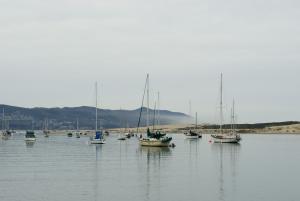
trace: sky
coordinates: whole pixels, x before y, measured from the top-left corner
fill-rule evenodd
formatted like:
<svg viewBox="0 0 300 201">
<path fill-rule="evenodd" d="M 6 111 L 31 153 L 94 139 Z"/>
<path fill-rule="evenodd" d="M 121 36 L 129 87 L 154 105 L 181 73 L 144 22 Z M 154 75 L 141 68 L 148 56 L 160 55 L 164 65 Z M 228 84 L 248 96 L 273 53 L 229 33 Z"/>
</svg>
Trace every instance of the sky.
<svg viewBox="0 0 300 201">
<path fill-rule="evenodd" d="M 295 0 L 231 0 L 225 1 L 215 0 L 86 0 L 0 0 L 0 103 L 25 107 L 36 107 L 93 106 L 95 97 L 94 86 L 96 80 L 99 84 L 100 107 L 110 109 L 135 109 L 140 107 L 146 75 L 150 73 L 151 102 L 152 108 L 159 90 L 161 108 L 180 112 L 189 113 L 189 100 L 192 104 L 192 113 L 198 112 L 198 121 L 210 123 L 218 120 L 218 112 L 220 73 L 224 75 L 224 117 L 228 121 L 232 100 L 235 99 L 238 123 L 246 123 L 293 120 L 300 120 L 300 95 L 299 91 L 300 83 L 300 2 Z"/>
</svg>

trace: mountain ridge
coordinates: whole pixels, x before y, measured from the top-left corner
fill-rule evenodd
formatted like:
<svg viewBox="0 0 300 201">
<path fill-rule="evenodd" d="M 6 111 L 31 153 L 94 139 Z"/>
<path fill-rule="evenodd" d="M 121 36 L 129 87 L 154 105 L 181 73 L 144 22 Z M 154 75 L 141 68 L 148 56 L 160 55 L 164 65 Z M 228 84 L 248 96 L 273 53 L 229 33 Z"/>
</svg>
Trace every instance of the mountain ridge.
<svg viewBox="0 0 300 201">
<path fill-rule="evenodd" d="M 9 127 L 13 129 L 30 129 L 33 121 L 33 129 L 40 129 L 44 128 L 45 121 L 48 120 L 48 129 L 75 129 L 77 118 L 78 120 L 80 129 L 94 129 L 95 125 L 95 108 L 88 106 L 66 107 L 54 107 L 50 108 L 42 107 L 34 107 L 30 108 L 0 104 L 0 112 L 2 112 L 1 108 L 4 108 L 5 114 L 5 122 L 3 127 L 7 128 Z M 141 107 L 133 110 L 125 109 L 114 110 L 112 109 L 104 109 L 98 108 L 99 116 L 99 124 L 104 128 L 116 128 L 128 126 L 129 127 L 136 127 Z M 160 122 L 163 124 L 169 124 L 187 122 L 191 119 L 188 115 L 180 112 L 175 112 L 168 110 L 160 110 Z M 141 126 L 145 126 L 146 122 L 145 118 L 146 108 L 143 106 Z M 151 123 L 153 123 L 154 110 L 149 107 Z M 2 121 L 2 115 L 0 115 L 0 121 Z"/>
</svg>

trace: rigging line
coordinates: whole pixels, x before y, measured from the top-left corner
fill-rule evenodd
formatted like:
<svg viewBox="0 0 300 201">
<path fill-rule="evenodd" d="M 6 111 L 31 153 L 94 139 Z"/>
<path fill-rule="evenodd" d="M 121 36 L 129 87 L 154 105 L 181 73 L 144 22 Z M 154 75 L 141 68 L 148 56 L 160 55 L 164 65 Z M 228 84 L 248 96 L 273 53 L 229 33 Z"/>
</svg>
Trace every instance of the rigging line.
<svg viewBox="0 0 300 201">
<path fill-rule="evenodd" d="M 147 79 L 146 80 L 143 94 L 142 103 L 140 111 L 138 123 L 137 130 L 137 135 L 139 132 L 139 128 L 141 120 L 141 118 L 143 107 L 144 101 L 146 90 L 148 80 L 148 76 L 147 74 Z"/>
</svg>

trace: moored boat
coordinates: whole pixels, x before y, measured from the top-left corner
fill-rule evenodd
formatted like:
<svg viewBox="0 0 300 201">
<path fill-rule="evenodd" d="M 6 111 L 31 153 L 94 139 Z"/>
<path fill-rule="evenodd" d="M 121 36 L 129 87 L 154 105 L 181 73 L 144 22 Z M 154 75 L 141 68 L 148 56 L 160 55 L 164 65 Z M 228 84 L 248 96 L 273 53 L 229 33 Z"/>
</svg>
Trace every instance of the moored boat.
<svg viewBox="0 0 300 201">
<path fill-rule="evenodd" d="M 140 141 L 140 145 L 143 146 L 160 147 L 168 147 L 172 139 L 172 137 L 167 137 L 165 133 L 161 133 L 160 131 L 152 132 L 151 133 L 149 127 L 147 130 L 147 137 L 145 138 L 141 138 Z"/>
<path fill-rule="evenodd" d="M 76 133 L 76 138 L 80 138 L 79 125 L 78 127 L 79 122 L 78 124 L 78 119 L 77 117 L 76 126 L 76 130 L 77 128 Z"/>
<path fill-rule="evenodd" d="M 102 131 L 97 131 L 96 130 L 95 135 L 94 137 L 91 137 L 90 142 L 92 144 L 104 144 L 106 143 L 103 137 Z"/>
<path fill-rule="evenodd" d="M 149 126 L 149 74 L 147 74 L 146 82 L 144 92 L 145 95 L 145 91 L 147 88 L 147 122 L 146 120 L 147 126 L 147 132 L 146 137 L 141 137 L 139 140 L 141 146 L 158 147 L 168 147 L 172 139 L 172 137 L 170 137 L 166 136 L 166 133 L 163 133 L 159 131 L 155 131 L 154 126 L 155 126 L 155 122 L 156 106 L 154 108 L 154 113 L 153 126 L 153 130 L 151 133 Z M 143 106 L 143 100 L 138 124 L 138 128 L 139 128 L 140 122 Z M 159 100 L 159 95 L 158 98 Z"/>
<path fill-rule="evenodd" d="M 99 132 L 98 127 L 98 96 L 97 98 L 98 90 L 98 85 L 96 81 L 95 86 L 96 97 L 95 112 L 95 136 L 91 137 L 90 140 L 90 144 L 104 144 L 106 143 L 104 137 L 103 138 L 103 133 L 101 129 Z"/>
<path fill-rule="evenodd" d="M 126 140 L 126 137 L 119 135 L 118 140 L 122 141 Z"/>
<path fill-rule="evenodd" d="M 232 129 L 230 133 L 224 133 L 223 130 L 223 76 L 221 73 L 221 77 L 220 98 L 220 133 L 218 134 L 212 134 L 211 137 L 215 143 L 239 143 L 241 139 L 240 135 L 235 132 L 235 128 L 234 127 L 235 122 L 234 101 L 231 115 L 232 125 Z"/>
<path fill-rule="evenodd" d="M 33 130 L 30 130 L 26 131 L 25 137 L 25 141 L 36 141 L 36 137 L 34 131 Z"/>
<path fill-rule="evenodd" d="M 47 118 L 44 122 L 44 127 L 43 134 L 44 132 L 44 137 L 49 137 L 50 131 L 48 129 L 48 120 Z"/>
<path fill-rule="evenodd" d="M 212 137 L 214 142 L 217 143 L 238 143 L 241 139 L 240 135 L 235 134 L 231 134 L 232 133 L 228 134 L 214 134 L 210 136 Z"/>
<path fill-rule="evenodd" d="M 198 125 L 197 118 L 197 111 L 196 113 L 196 117 L 195 132 L 194 130 L 190 130 L 184 133 L 184 135 L 185 135 L 187 139 L 197 139 L 202 138 L 202 134 L 198 132 L 197 131 L 197 123 Z"/>
<path fill-rule="evenodd" d="M 1 135 L 2 139 L 6 140 L 10 138 L 12 136 L 12 132 L 13 131 L 9 130 L 9 121 L 5 119 L 5 116 L 4 109 L 3 107 L 2 118 L 2 130 Z"/>
<path fill-rule="evenodd" d="M 191 130 L 189 130 L 189 131 L 184 133 L 185 137 L 188 139 L 198 139 L 202 137 L 202 135 L 195 132 Z"/>
</svg>

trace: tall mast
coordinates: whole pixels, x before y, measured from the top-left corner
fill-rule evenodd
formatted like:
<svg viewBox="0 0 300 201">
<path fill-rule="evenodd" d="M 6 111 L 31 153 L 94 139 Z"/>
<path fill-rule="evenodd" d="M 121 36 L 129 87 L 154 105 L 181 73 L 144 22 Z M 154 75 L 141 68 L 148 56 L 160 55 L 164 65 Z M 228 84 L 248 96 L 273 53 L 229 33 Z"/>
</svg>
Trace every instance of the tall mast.
<svg viewBox="0 0 300 201">
<path fill-rule="evenodd" d="M 160 92 L 158 92 L 157 108 L 157 123 L 159 127 L 160 125 Z"/>
<path fill-rule="evenodd" d="M 232 125 L 233 133 L 235 133 L 235 102 L 233 98 L 232 114 Z"/>
<path fill-rule="evenodd" d="M 221 78 L 220 93 L 220 132 L 222 135 L 223 123 L 223 75 L 221 72 Z"/>
<path fill-rule="evenodd" d="M 195 126 L 197 130 L 197 111 L 195 114 Z"/>
<path fill-rule="evenodd" d="M 95 120 L 96 118 L 95 125 L 95 130 L 96 132 L 98 128 L 97 124 L 98 120 L 97 108 L 98 104 L 98 88 L 97 90 L 98 86 L 97 81 L 95 84 L 95 92 L 96 96 L 95 101 L 96 99 L 95 106 Z"/>
<path fill-rule="evenodd" d="M 4 112 L 4 108 L 3 106 L 2 115 L 2 130 L 6 130 L 5 129 L 4 127 L 6 126 L 4 126 L 5 122 L 5 116 Z"/>
<path fill-rule="evenodd" d="M 147 129 L 149 126 L 149 74 L 147 74 Z"/>
<path fill-rule="evenodd" d="M 192 116 L 192 111 L 191 100 L 189 100 L 189 116 Z"/>
<path fill-rule="evenodd" d="M 156 116 L 156 101 L 154 104 L 153 120 L 153 130 L 155 130 L 155 126 Z"/>
<path fill-rule="evenodd" d="M 77 118 L 77 132 L 78 130 L 78 116 Z"/>
</svg>

